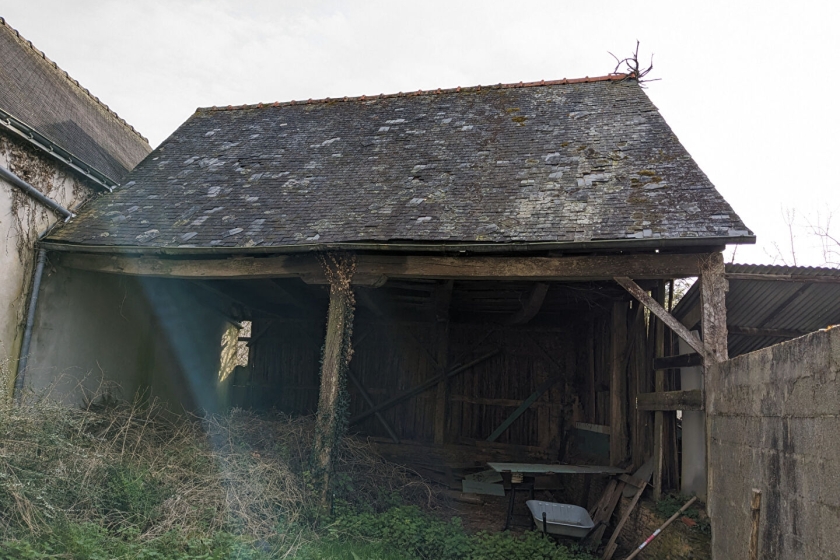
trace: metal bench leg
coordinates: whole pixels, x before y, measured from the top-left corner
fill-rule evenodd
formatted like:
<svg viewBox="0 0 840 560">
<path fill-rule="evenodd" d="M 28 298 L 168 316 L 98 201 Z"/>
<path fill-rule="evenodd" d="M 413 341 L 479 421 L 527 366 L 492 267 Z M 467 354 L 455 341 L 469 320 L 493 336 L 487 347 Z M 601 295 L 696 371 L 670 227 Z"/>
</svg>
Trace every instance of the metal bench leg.
<svg viewBox="0 0 840 560">
<path fill-rule="evenodd" d="M 512 519 L 515 501 L 516 486 L 513 484 L 511 484 L 510 497 L 509 501 L 504 529 L 505 531 L 509 529 Z"/>
</svg>

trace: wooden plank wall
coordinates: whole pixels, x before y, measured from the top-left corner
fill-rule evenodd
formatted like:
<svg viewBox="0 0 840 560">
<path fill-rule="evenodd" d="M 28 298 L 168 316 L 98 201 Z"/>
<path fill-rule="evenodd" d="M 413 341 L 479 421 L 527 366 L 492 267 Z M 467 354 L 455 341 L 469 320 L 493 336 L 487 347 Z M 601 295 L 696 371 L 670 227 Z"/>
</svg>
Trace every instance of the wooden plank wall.
<svg viewBox="0 0 840 560">
<path fill-rule="evenodd" d="M 436 375 L 437 371 L 428 354 L 434 355 L 434 323 L 385 323 L 381 321 L 357 321 L 354 330 L 358 334 L 368 333 L 355 350 L 350 367 L 376 403 L 382 402 L 414 387 Z M 434 440 L 434 424 L 436 393 L 433 388 L 383 411 L 382 414 L 391 425 L 400 439 L 428 442 Z M 352 428 L 368 435 L 386 437 L 386 433 L 375 417 L 370 417 Z M 354 387 L 350 387 L 350 413 L 351 417 L 368 409 Z"/>
<path fill-rule="evenodd" d="M 509 326 L 482 324 L 451 324 L 448 352 L 449 369 L 498 349 L 500 353 L 451 379 L 448 422 L 446 427 L 447 441 L 483 440 L 515 410 L 517 406 L 549 378 L 557 377 L 558 381 L 498 438 L 497 442 L 559 449 L 564 432 L 577 420 L 583 421 L 592 416 L 609 421 L 608 369 L 608 349 L 588 341 L 587 317 L 574 315 L 557 325 Z M 317 406 L 320 347 L 324 326 L 317 322 L 283 322 L 273 318 L 266 334 L 254 343 L 251 354 L 250 401 L 237 404 L 262 408 L 276 408 L 291 414 L 313 414 Z M 354 352 L 351 368 L 376 403 L 382 402 L 435 376 L 437 371 L 429 355 L 434 356 L 434 323 L 387 323 L 369 317 L 356 321 L 353 338 L 363 337 Z M 436 392 L 431 389 L 382 412 L 401 439 L 423 442 L 433 442 Z M 597 383 L 606 399 L 597 412 L 586 411 L 585 396 L 589 388 L 589 353 L 595 349 Z M 386 437 L 385 431 L 373 416 L 353 428 L 368 435 Z M 367 406 L 351 385 L 350 390 L 350 413 L 352 417 L 366 410 Z M 255 318 L 253 332 L 260 332 L 266 325 Z M 606 328 L 606 319 L 597 319 L 600 329 Z"/>
<path fill-rule="evenodd" d="M 457 444 L 485 440 L 535 389 L 554 376 L 559 380 L 499 437 L 497 443 L 542 448 L 558 459 L 568 434 L 576 421 L 610 426 L 610 318 L 608 310 L 595 308 L 586 313 L 555 314 L 525 325 L 451 322 L 447 356 L 449 370 L 497 349 L 499 354 L 450 379 L 446 442 Z M 253 333 L 268 329 L 252 346 L 249 396 L 235 405 L 259 408 L 275 408 L 291 414 L 313 414 L 317 408 L 320 352 L 325 327 L 323 319 L 314 321 L 291 321 L 254 319 Z M 389 322 L 360 309 L 354 327 L 355 351 L 350 367 L 377 404 L 435 377 L 435 324 L 432 320 Z M 649 324 L 632 306 L 628 311 L 627 416 L 629 443 L 628 455 L 637 467 L 651 454 L 652 436 L 651 413 L 635 411 L 635 393 L 652 391 L 653 379 Z M 434 387 L 381 412 L 401 440 L 428 443 L 434 442 L 437 391 Z M 388 437 L 377 418 L 370 416 L 352 427 L 353 431 L 376 437 Z M 368 407 L 350 384 L 350 417 L 364 412 Z M 665 463 L 675 472 L 677 461 L 672 425 Z M 667 477 L 666 486 L 675 486 L 677 481 Z"/>
<path fill-rule="evenodd" d="M 527 398 L 541 385 L 551 378 L 558 378 L 557 382 L 498 438 L 497 442 L 546 447 L 559 448 L 564 426 L 571 422 L 573 397 L 578 394 L 578 386 L 585 386 L 586 377 L 585 344 L 585 328 L 575 328 L 572 322 L 555 327 L 496 327 L 477 351 L 472 350 L 492 327 L 488 326 L 453 325 L 450 343 L 456 354 L 466 354 L 465 362 L 494 348 L 501 350 L 500 354 L 454 378 L 451 384 L 450 434 L 456 437 L 479 440 L 485 439 Z"/>
<path fill-rule="evenodd" d="M 262 333 L 264 329 L 268 329 L 252 346 L 249 357 L 250 379 L 244 401 L 236 405 L 261 409 L 275 408 L 293 414 L 312 414 L 316 413 L 318 398 L 320 357 L 325 329 L 325 322 L 282 321 L 275 319 L 255 319 L 252 324 L 252 333 Z"/>
</svg>

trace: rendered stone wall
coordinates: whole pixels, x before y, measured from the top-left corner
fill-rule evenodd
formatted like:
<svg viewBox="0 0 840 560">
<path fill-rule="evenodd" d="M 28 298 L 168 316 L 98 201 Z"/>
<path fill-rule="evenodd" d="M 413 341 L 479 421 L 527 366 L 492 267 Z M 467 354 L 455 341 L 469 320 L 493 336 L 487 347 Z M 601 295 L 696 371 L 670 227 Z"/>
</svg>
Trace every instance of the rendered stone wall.
<svg viewBox="0 0 840 560">
<path fill-rule="evenodd" d="M 26 313 L 35 256 L 34 246 L 38 236 L 55 223 L 60 218 L 16 187 L 0 179 L 0 311 L 0 362 L 4 374 L 0 394 L 11 394 Z M 73 210 L 93 194 L 92 190 L 62 168 L 57 163 L 4 133 L 0 133 L 0 165 L 11 171 L 37 189 L 66 208 Z"/>
<path fill-rule="evenodd" d="M 840 369 L 840 327 L 813 334 L 738 357 L 713 370 L 706 381 L 709 446 L 709 493 L 708 512 L 711 518 L 713 558 L 723 560 L 747 557 L 750 527 L 750 497 L 753 488 L 762 490 L 759 559 L 840 559 Z"/>
<path fill-rule="evenodd" d="M 171 410 L 216 411 L 225 407 L 224 394 L 218 378 L 222 336 L 228 323 L 221 315 L 194 298 L 196 287 L 183 280 L 137 277 L 84 271 L 51 266 L 42 281 L 25 384 L 27 394 L 41 395 L 49 391 L 50 397 L 72 406 L 82 405 L 86 395 L 105 392 L 121 400 L 131 401 L 139 390 L 148 398 L 167 404 Z"/>
</svg>

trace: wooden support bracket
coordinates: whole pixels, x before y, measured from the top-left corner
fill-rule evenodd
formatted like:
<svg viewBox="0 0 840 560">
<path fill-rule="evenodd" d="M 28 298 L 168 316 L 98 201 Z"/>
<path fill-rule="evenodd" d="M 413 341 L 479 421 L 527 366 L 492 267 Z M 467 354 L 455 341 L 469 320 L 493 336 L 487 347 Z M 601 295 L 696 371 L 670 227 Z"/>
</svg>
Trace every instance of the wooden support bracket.
<svg viewBox="0 0 840 560">
<path fill-rule="evenodd" d="M 508 320 L 508 324 L 513 325 L 520 325 L 528 323 L 540 310 L 543 304 L 549 288 L 549 284 L 539 282 L 534 284 L 530 292 L 528 300 L 523 307 Z"/>
<path fill-rule="evenodd" d="M 549 389 L 556 383 L 562 379 L 562 376 L 555 376 L 544 383 L 526 399 L 522 403 L 491 435 L 487 438 L 487 442 L 493 442 L 538 399 Z"/>
<path fill-rule="evenodd" d="M 698 337 L 693 334 L 661 305 L 653 299 L 650 295 L 631 279 L 627 277 L 615 277 L 614 280 L 623 287 L 634 297 L 639 301 L 681 338 L 687 342 L 691 347 L 703 356 L 711 356 L 715 355 L 711 351 Z"/>
<path fill-rule="evenodd" d="M 351 369 L 348 368 L 347 375 L 356 387 L 363 399 L 371 409 L 375 408 L 375 403 L 365 388 Z M 394 443 L 399 444 L 400 442 L 399 438 L 391 426 L 380 412 L 376 411 L 374 415 L 385 430 Z"/>
</svg>

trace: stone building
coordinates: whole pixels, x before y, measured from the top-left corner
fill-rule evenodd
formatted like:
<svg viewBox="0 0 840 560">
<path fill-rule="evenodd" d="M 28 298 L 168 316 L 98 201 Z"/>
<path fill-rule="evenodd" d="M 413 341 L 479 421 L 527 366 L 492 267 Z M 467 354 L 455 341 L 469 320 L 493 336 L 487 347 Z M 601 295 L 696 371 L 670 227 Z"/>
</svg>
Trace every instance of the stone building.
<svg viewBox="0 0 840 560">
<path fill-rule="evenodd" d="M 0 18 L 0 245 L 0 310 L 0 358 L 6 370 L 14 372 L 17 366 L 26 320 L 28 295 L 36 260 L 35 246 L 37 239 L 57 223 L 66 220 L 88 199 L 115 189 L 131 169 L 151 151 L 148 141 Z M 7 390 L 13 378 L 7 374 L 5 381 Z"/>
</svg>

